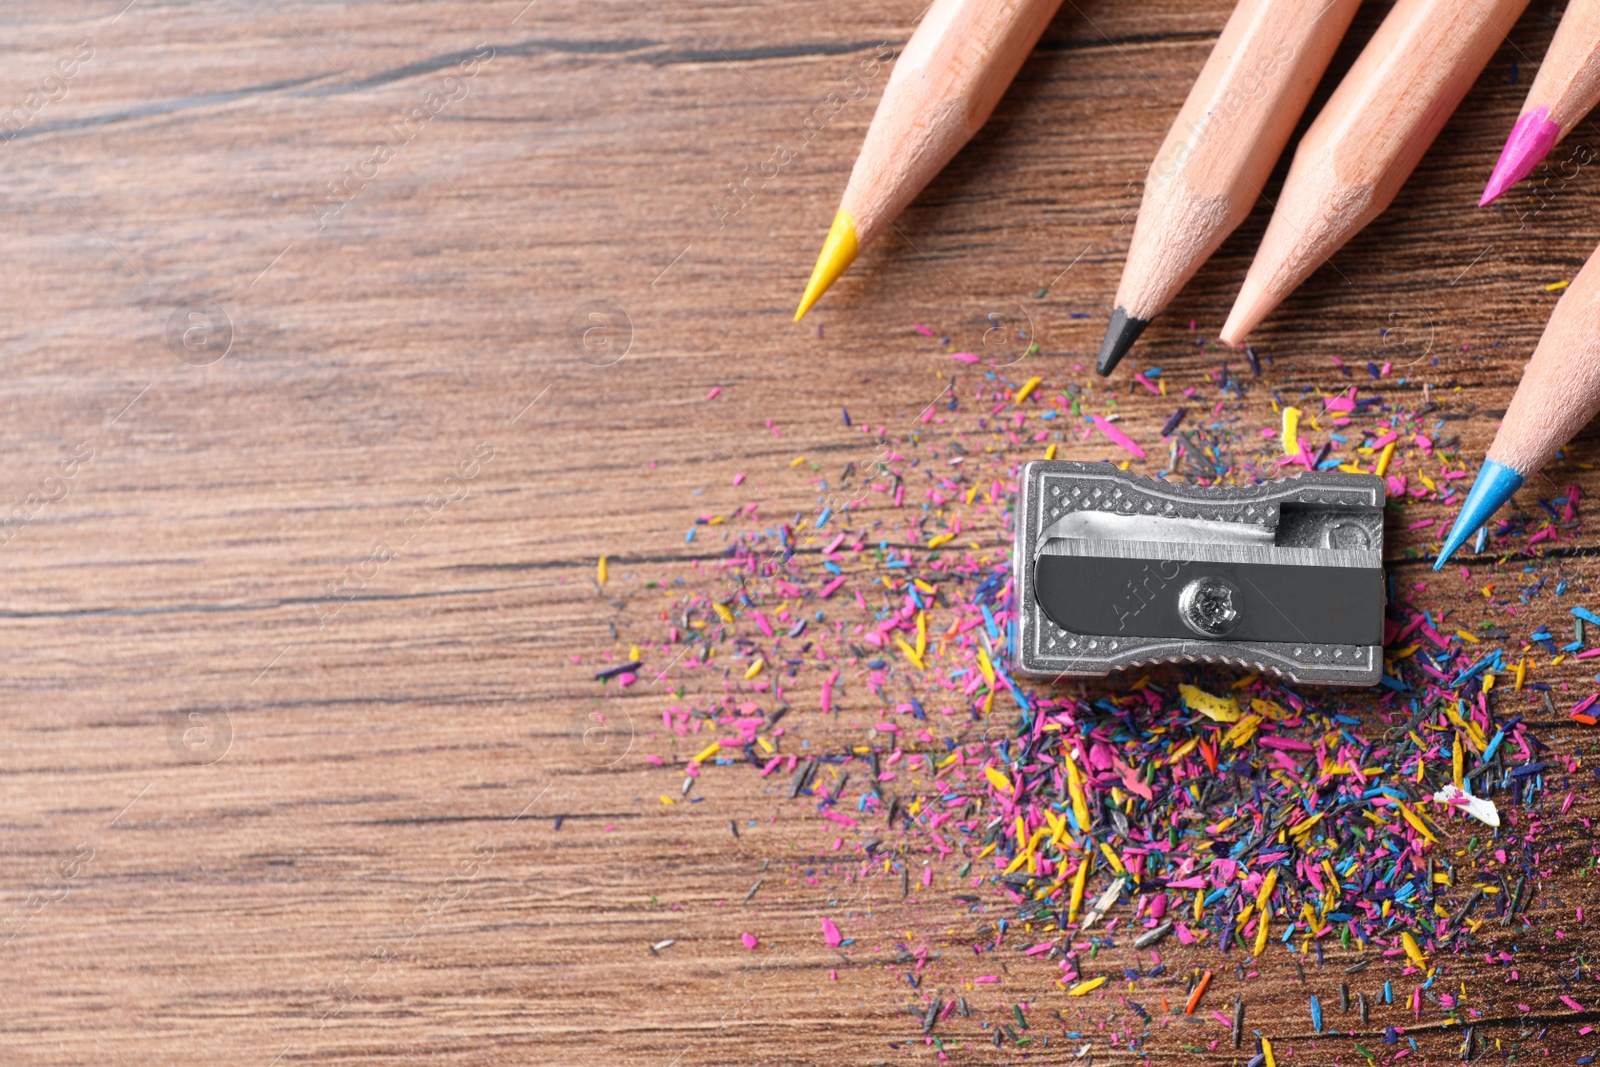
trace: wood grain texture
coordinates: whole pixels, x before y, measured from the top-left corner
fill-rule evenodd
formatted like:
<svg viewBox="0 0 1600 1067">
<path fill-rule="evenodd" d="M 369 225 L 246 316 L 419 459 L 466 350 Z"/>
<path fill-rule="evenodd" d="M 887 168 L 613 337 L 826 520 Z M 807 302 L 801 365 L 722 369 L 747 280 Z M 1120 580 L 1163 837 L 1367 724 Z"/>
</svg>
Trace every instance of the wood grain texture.
<svg viewBox="0 0 1600 1067">
<path fill-rule="evenodd" d="M 1076 0 L 1065 5 L 985 127 L 801 326 L 788 319 L 882 86 L 844 104 L 843 76 L 881 43 L 903 45 L 921 2 L 754 5 L 736 1 L 132 5 L 115 0 L 9 13 L 0 105 L 14 109 L 2 153 L 7 214 L 0 436 L 5 452 L 3 822 L 0 1060 L 7 1064 L 587 1063 L 604 1064 L 876 1063 L 916 1032 L 901 967 L 843 963 L 815 941 L 817 908 L 849 891 L 863 931 L 919 930 L 952 959 L 970 951 L 973 918 L 950 899 L 795 876 L 817 833 L 750 774 L 707 776 L 700 805 L 660 806 L 682 777 L 635 759 L 596 768 L 572 744 L 597 702 L 594 655 L 622 650 L 660 600 L 643 582 L 697 577 L 683 534 L 693 517 L 759 499 L 771 514 L 808 508 L 814 493 L 787 463 L 855 448 L 837 412 L 888 425 L 907 421 L 939 389 L 930 362 L 907 345 L 918 319 L 979 345 L 992 313 L 1031 321 L 1047 359 L 1089 365 L 1104 329 L 1147 167 L 1228 15 L 1226 0 Z M 1330 380 L 1329 359 L 1390 361 L 1449 395 L 1465 447 L 1481 455 L 1555 299 L 1542 286 L 1576 271 L 1595 244 L 1600 191 L 1593 168 L 1553 164 L 1488 212 L 1470 207 L 1551 33 L 1552 6 L 1534 3 L 1394 202 L 1253 335 L 1267 363 L 1257 401 Z M 1238 357 L 1208 347 L 1266 222 L 1262 204 L 1149 330 L 1129 366 L 1160 362 L 1180 389 Z M 1463 624 L 1475 619 L 1488 563 L 1432 579 Z M 631 324 L 598 353 L 573 342 L 597 301 L 621 307 Z M 1550 478 L 1597 492 L 1592 428 Z M 644 746 L 660 697 L 642 689 L 624 704 Z M 843 741 L 855 727 L 795 715 L 813 746 Z M 44 80 L 85 41 L 94 52 L 60 89 Z M 1287 985 L 1283 1033 L 1305 1033 L 1304 997 Z M 1159 423 L 1167 408 L 1129 396 L 1127 424 Z M 760 964 L 736 944 L 748 925 L 776 947 Z M 782 141 L 797 151 L 777 177 L 751 179 Z M 1584 545 L 1561 565 L 1579 581 L 1594 571 Z M 1351 39 L 1371 35 L 1382 4 L 1359 12 Z M 766 866 L 776 871 L 749 907 L 737 903 Z M 960 1063 L 1015 1061 L 973 1044 Z M 602 593 L 591 579 L 601 553 L 616 576 Z M 1594 144 L 1599 130 L 1582 123 L 1566 144 Z"/>
<path fill-rule="evenodd" d="M 1600 6 L 1588 0 L 1581 0 L 1568 5 L 1562 16 L 1562 26 L 1552 38 L 1551 44 L 1522 108 L 1523 114 L 1541 107 L 1549 108 L 1547 118 L 1561 127 L 1562 135 L 1586 117 L 1600 97 Z"/>
</svg>

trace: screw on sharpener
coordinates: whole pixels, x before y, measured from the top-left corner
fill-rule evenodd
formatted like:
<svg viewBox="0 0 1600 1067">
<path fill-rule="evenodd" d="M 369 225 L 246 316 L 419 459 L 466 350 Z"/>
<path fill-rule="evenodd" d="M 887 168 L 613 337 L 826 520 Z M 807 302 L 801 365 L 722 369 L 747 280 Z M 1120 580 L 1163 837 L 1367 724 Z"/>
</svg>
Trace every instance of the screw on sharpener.
<svg viewBox="0 0 1600 1067">
<path fill-rule="evenodd" d="M 1186 625 L 1202 637 L 1215 638 L 1225 636 L 1234 629 L 1240 614 L 1237 604 L 1240 598 L 1239 590 L 1225 580 L 1209 576 L 1195 579 L 1186 585 L 1179 595 L 1179 611 Z"/>
</svg>

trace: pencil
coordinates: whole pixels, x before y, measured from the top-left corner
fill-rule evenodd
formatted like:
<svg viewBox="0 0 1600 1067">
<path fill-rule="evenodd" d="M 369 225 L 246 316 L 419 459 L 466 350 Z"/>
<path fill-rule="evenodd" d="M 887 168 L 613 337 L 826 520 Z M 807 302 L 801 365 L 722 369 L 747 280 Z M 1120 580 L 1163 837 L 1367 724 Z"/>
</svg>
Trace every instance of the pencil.
<svg viewBox="0 0 1600 1067">
<path fill-rule="evenodd" d="M 1110 373 L 1147 326 L 1251 210 L 1358 7 L 1360 0 L 1239 0 L 1148 171 L 1143 196 L 1113 310 L 1095 369 L 1102 375 Z"/>
<path fill-rule="evenodd" d="M 840 205 L 795 314 L 798 322 L 828 287 L 850 266 L 860 249 L 877 237 L 985 122 L 1061 3 L 1057 0 L 934 0 L 895 64 L 852 171 Z"/>
<path fill-rule="evenodd" d="M 1573 0 L 1568 5 L 1478 205 L 1485 206 L 1529 174 L 1549 152 L 1600 100 L 1600 0 Z"/>
<path fill-rule="evenodd" d="M 1524 8 L 1528 0 L 1398 0 L 1299 144 L 1272 218 L 1220 337 L 1228 344 L 1238 344 L 1291 291 L 1388 206 Z"/>
<path fill-rule="evenodd" d="M 1530 475 L 1545 463 L 1600 411 L 1600 252 L 1598 248 L 1560 298 L 1525 370 L 1478 475 L 1438 555 L 1434 569 L 1439 570 L 1456 550 L 1506 502 Z"/>
</svg>

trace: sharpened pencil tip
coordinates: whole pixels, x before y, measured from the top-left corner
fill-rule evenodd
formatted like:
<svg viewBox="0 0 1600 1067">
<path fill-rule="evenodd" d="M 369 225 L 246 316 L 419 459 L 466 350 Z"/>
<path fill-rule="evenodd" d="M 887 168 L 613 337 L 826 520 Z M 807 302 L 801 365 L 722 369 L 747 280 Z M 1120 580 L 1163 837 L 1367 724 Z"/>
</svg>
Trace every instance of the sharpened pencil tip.
<svg viewBox="0 0 1600 1067">
<path fill-rule="evenodd" d="M 798 323 L 819 298 L 852 263 L 859 251 L 854 221 L 848 213 L 842 209 L 837 213 L 817 260 L 794 318 Z"/>
<path fill-rule="evenodd" d="M 1277 301 L 1258 280 L 1253 271 L 1247 276 L 1218 338 L 1228 345 L 1238 347 L 1246 337 L 1276 305 Z"/>
<path fill-rule="evenodd" d="M 1515 470 L 1492 459 L 1486 459 L 1441 549 L 1433 568 L 1439 571 L 1467 539 L 1490 519 L 1493 515 L 1523 485 L 1524 477 Z"/>
<path fill-rule="evenodd" d="M 1560 138 L 1562 128 L 1548 118 L 1549 107 L 1540 107 L 1521 116 L 1514 126 L 1501 153 L 1479 202 L 1480 207 L 1486 206 L 1528 175 L 1545 157 Z"/>
<path fill-rule="evenodd" d="M 1113 311 L 1096 364 L 1096 372 L 1102 376 L 1109 375 L 1122 359 L 1149 324 L 1149 320 L 1130 316 L 1124 307 L 1116 306 Z"/>
</svg>

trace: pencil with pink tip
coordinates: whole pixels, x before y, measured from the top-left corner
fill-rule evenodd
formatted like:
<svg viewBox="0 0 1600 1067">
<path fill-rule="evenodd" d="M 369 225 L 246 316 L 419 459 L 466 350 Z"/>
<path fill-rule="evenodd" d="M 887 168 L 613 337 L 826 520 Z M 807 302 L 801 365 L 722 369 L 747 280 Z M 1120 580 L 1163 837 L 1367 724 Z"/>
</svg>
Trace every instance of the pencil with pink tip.
<svg viewBox="0 0 1600 1067">
<path fill-rule="evenodd" d="M 1242 288 L 1219 336 L 1235 346 L 1302 282 L 1389 205 L 1525 7 L 1528 0 L 1398 0 L 1299 143 L 1273 215 Z"/>
<path fill-rule="evenodd" d="M 1600 0 L 1573 0 L 1568 5 L 1478 205 L 1486 206 L 1528 175 L 1600 100 Z"/>
<path fill-rule="evenodd" d="M 1476 479 L 1438 555 L 1434 570 L 1441 568 L 1453 553 L 1513 495 L 1525 479 L 1545 464 L 1600 411 L 1600 252 L 1598 248 L 1559 300 L 1527 366 Z"/>
</svg>

